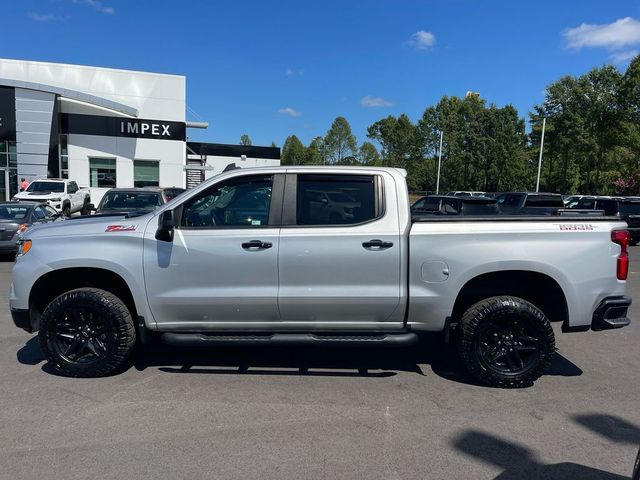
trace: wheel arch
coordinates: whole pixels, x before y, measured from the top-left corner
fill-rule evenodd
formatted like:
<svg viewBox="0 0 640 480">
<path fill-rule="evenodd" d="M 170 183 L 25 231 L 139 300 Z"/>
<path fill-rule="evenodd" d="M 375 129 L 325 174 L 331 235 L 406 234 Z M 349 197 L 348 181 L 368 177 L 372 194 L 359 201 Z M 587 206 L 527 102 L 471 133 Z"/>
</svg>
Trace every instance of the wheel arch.
<svg viewBox="0 0 640 480">
<path fill-rule="evenodd" d="M 458 293 L 450 316 L 454 322 L 458 322 L 466 310 L 474 304 L 486 298 L 497 296 L 515 296 L 523 299 L 531 303 L 541 310 L 551 322 L 561 322 L 568 321 L 569 312 L 566 295 L 559 283 L 552 277 L 544 273 L 527 270 L 504 270 L 480 274 L 467 281 Z"/>
<path fill-rule="evenodd" d="M 129 310 L 135 323 L 138 313 L 132 290 L 124 278 L 116 272 L 104 268 L 92 267 L 69 267 L 50 271 L 40 276 L 34 283 L 29 294 L 29 307 L 32 325 L 38 328 L 40 316 L 48 304 L 55 298 L 63 293 L 77 288 L 88 287 L 98 288 L 112 293 L 122 300 Z"/>
</svg>

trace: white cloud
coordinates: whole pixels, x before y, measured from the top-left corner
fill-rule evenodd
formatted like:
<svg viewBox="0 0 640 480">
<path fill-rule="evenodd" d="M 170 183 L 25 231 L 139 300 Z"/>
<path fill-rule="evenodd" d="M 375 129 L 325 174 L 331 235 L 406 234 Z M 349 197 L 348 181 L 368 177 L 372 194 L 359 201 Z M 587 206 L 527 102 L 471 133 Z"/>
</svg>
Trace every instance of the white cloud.
<svg viewBox="0 0 640 480">
<path fill-rule="evenodd" d="M 368 95 L 363 97 L 360 101 L 361 106 L 366 107 L 388 107 L 393 106 L 392 102 L 380 97 L 377 97 Z"/>
<path fill-rule="evenodd" d="M 41 22 L 45 22 L 57 20 L 59 19 L 59 17 L 51 13 L 46 14 L 42 14 L 34 12 L 30 12 L 29 11 L 28 16 L 31 20 Z"/>
<path fill-rule="evenodd" d="M 611 60 L 616 64 L 622 64 L 626 63 L 636 57 L 640 52 L 637 50 L 630 50 L 628 51 L 621 51 L 615 52 L 610 55 Z"/>
<path fill-rule="evenodd" d="M 285 72 L 285 74 L 286 76 L 301 75 L 303 74 L 302 70 L 294 70 L 290 68 L 288 68 Z"/>
<path fill-rule="evenodd" d="M 436 43 L 436 39 L 434 34 L 428 31 L 420 30 L 411 35 L 410 39 L 405 43 L 411 47 L 420 50 L 428 50 L 432 48 Z"/>
<path fill-rule="evenodd" d="M 297 111 L 294 109 L 290 107 L 286 107 L 278 110 L 278 113 L 285 115 L 287 115 L 293 117 L 298 117 L 302 115 L 301 112 Z"/>
<path fill-rule="evenodd" d="M 110 15 L 116 13 L 113 7 L 103 5 L 103 3 L 99 0 L 71 0 L 75 3 L 81 5 L 86 5 L 92 7 L 97 11 L 101 13 L 108 14 Z"/>
<path fill-rule="evenodd" d="M 625 17 L 608 24 L 590 24 L 584 23 L 577 27 L 565 29 L 563 33 L 568 48 L 578 49 L 585 47 L 603 47 L 615 49 L 640 43 L 640 21 L 630 17 Z"/>
</svg>

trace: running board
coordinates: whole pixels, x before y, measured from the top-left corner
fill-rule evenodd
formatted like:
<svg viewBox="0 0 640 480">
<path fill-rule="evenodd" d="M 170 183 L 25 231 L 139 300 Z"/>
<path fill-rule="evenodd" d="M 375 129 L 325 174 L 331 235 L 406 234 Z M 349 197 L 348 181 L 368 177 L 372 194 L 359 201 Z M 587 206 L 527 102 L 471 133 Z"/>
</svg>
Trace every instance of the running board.
<svg viewBox="0 0 640 480">
<path fill-rule="evenodd" d="M 298 333 L 250 334 L 214 334 L 192 333 L 163 333 L 160 338 L 164 343 L 174 346 L 202 347 L 232 345 L 291 345 L 291 346 L 312 344 L 326 346 L 385 345 L 407 347 L 415 344 L 419 341 L 417 335 L 411 331 L 401 333 L 363 334 L 338 334 Z"/>
</svg>

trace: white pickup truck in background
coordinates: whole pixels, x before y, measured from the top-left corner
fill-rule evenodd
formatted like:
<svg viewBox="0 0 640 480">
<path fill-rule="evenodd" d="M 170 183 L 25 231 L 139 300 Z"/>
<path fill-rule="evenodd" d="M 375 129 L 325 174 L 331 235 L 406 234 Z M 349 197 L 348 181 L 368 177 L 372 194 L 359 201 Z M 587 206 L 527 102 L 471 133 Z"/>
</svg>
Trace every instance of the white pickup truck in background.
<svg viewBox="0 0 640 480">
<path fill-rule="evenodd" d="M 154 336 L 169 344 L 192 347 L 243 344 L 415 345 L 420 332 L 439 332 L 454 343 L 467 369 L 483 383 L 503 387 L 526 387 L 544 373 L 555 353 L 555 338 L 551 322 L 561 322 L 563 331 L 601 330 L 626 326 L 630 300 L 626 295 L 629 233 L 619 217 L 483 216 L 411 216 L 404 171 L 391 168 L 345 167 L 276 167 L 227 171 L 180 195 L 151 214 L 80 218 L 27 230 L 13 270 L 10 303 L 14 324 L 30 332 L 37 330 L 45 357 L 63 374 L 82 377 L 107 375 L 127 362 L 134 346 Z M 324 194 L 340 196 L 340 202 L 321 201 Z"/>
<path fill-rule="evenodd" d="M 27 188 L 26 191 L 20 192 L 13 197 L 11 201 L 19 201 L 23 200 L 34 201 L 40 201 L 46 203 L 58 212 L 67 217 L 74 213 L 79 212 L 83 215 L 88 215 L 90 212 L 90 205 L 91 201 L 89 188 L 79 188 L 76 182 L 72 180 L 64 179 L 45 178 L 32 181 Z"/>
</svg>

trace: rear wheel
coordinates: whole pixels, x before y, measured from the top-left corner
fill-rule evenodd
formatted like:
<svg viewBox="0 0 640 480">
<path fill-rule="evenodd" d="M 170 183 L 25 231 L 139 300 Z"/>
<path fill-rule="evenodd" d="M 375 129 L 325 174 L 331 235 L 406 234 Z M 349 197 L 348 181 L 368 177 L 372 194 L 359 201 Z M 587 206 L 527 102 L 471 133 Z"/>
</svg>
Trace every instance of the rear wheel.
<svg viewBox="0 0 640 480">
<path fill-rule="evenodd" d="M 550 322 L 540 310 L 530 303 L 518 297 L 503 296 L 489 298 L 475 304 L 465 312 L 460 323 L 460 334 L 458 338 L 458 350 L 461 358 L 469 372 L 482 382 L 491 386 L 507 388 L 515 388 L 529 386 L 542 375 L 551 362 L 555 349 L 555 338 Z"/>
<path fill-rule="evenodd" d="M 62 374 L 74 377 L 97 377 L 104 376 L 125 365 L 128 360 L 136 340 L 135 328 L 130 312 L 120 299 L 107 291 L 94 288 L 80 288 L 61 294 L 49 304 L 42 315 L 39 333 L 40 346 L 46 358 Z"/>
</svg>

